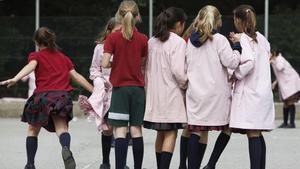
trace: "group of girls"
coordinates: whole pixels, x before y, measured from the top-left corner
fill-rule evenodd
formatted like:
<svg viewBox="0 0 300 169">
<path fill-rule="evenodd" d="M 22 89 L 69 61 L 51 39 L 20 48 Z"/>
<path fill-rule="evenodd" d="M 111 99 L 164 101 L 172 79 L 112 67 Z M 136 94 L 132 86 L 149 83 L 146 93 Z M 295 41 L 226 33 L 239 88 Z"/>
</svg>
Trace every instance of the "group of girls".
<svg viewBox="0 0 300 169">
<path fill-rule="evenodd" d="M 148 42 L 149 51 L 145 70 L 146 88 L 146 103 L 144 128 L 158 130 L 155 145 L 158 169 L 164 169 L 169 168 L 178 129 L 185 128 L 181 141 L 181 158 L 179 168 L 199 169 L 205 152 L 208 136 L 208 131 L 215 130 L 223 131 L 218 138 L 210 162 L 203 168 L 208 169 L 214 169 L 217 161 L 229 140 L 231 132 L 235 132 L 247 134 L 249 142 L 249 149 L 251 169 L 265 169 L 265 156 L 266 152 L 265 143 L 262 131 L 271 131 L 274 127 L 274 107 L 271 83 L 270 62 L 270 44 L 263 35 L 256 31 L 256 18 L 255 11 L 251 6 L 241 5 L 234 10 L 234 24 L 240 34 L 230 33 L 230 40 L 234 43 L 232 48 L 227 38 L 217 32 L 222 24 L 221 15 L 217 8 L 209 5 L 202 8 L 184 35 L 187 43 L 180 37 L 183 31 L 186 17 L 182 9 L 172 7 L 165 10 L 157 17 L 154 29 L 154 36 Z M 188 168 L 186 164 L 186 155 L 188 159 Z M 231 75 L 227 69 L 233 70 Z"/>
<path fill-rule="evenodd" d="M 199 169 L 205 152 L 208 136 L 208 131 L 215 130 L 222 131 L 217 140 L 212 155 L 205 169 L 214 169 L 218 159 L 229 141 L 231 132 L 247 134 L 249 142 L 249 149 L 251 169 L 265 169 L 266 147 L 262 131 L 271 131 L 274 127 L 274 107 L 272 91 L 270 67 L 270 44 L 263 35 L 256 31 L 256 16 L 255 11 L 250 5 L 241 5 L 234 10 L 234 24 L 239 33 L 231 33 L 229 37 L 233 44 L 232 48 L 226 37 L 217 32 L 222 25 L 221 15 L 216 7 L 209 5 L 202 8 L 193 22 L 181 38 L 185 25 L 186 15 L 182 9 L 173 7 L 166 9 L 157 16 L 154 27 L 154 36 L 148 40 L 147 36 L 137 31 L 135 24 L 140 21 L 139 7 L 133 0 L 121 1 L 121 3 L 114 19 L 110 20 L 107 26 L 103 37 L 95 49 L 94 57 L 90 72 L 95 87 L 88 83 L 81 75 L 76 72 L 70 59 L 60 52 L 55 43 L 55 34 L 46 28 L 40 28 L 35 32 L 34 39 L 40 51 L 29 54 L 28 64 L 14 78 L 1 82 L 1 85 L 13 86 L 19 79 L 35 70 L 37 88 L 25 105 L 22 121 L 29 123 L 28 136 L 26 140 L 27 155 L 28 161 L 25 168 L 30 169 L 34 168 L 34 159 L 37 148 L 37 137 L 41 126 L 58 134 L 62 149 L 62 154 L 66 169 L 74 169 L 76 165 L 70 149 L 70 135 L 68 131 L 68 122 L 72 117 L 72 103 L 69 93 L 72 89 L 69 80 L 70 76 L 87 90 L 95 94 L 96 90 L 100 93 L 99 100 L 88 100 L 96 116 L 100 118 L 98 122 L 102 135 L 103 161 L 99 169 L 110 169 L 109 157 L 111 137 L 113 132 L 115 139 L 115 169 L 126 169 L 126 163 L 128 144 L 126 134 L 129 129 L 132 139 L 132 146 L 135 169 L 142 169 L 144 150 L 142 130 L 142 124 L 145 128 L 157 130 L 155 149 L 158 169 L 168 169 L 172 158 L 178 129 L 184 129 L 181 139 L 180 148 L 180 169 Z M 185 161 L 188 157 L 188 167 Z"/>
</svg>

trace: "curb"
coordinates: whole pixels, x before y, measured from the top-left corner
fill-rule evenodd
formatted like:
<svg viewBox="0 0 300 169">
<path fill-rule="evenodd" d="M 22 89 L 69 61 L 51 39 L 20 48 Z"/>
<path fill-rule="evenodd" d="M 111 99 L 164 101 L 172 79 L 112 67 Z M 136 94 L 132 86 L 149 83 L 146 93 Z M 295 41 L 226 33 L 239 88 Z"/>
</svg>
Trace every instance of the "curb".
<svg viewBox="0 0 300 169">
<path fill-rule="evenodd" d="M 0 99 L 0 118 L 19 118 L 21 115 L 23 111 L 24 106 L 26 102 L 26 99 L 7 98 L 4 98 Z M 85 117 L 83 113 L 79 108 L 78 103 L 77 101 L 73 101 L 73 109 L 74 117 L 83 118 Z M 275 103 L 275 118 L 278 119 L 282 119 L 282 111 L 283 103 Z M 296 103 L 296 119 L 300 119 L 300 103 Z"/>
</svg>

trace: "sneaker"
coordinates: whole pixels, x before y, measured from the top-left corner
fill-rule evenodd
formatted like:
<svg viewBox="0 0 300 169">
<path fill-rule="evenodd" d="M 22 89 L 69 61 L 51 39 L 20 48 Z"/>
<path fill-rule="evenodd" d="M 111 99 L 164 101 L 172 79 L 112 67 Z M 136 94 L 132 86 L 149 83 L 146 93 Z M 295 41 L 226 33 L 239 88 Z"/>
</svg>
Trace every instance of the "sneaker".
<svg viewBox="0 0 300 169">
<path fill-rule="evenodd" d="M 99 169 L 110 169 L 110 164 L 101 164 Z"/>
<path fill-rule="evenodd" d="M 293 122 L 293 124 L 290 124 L 286 127 L 289 128 L 296 128 L 296 126 Z"/>
<path fill-rule="evenodd" d="M 34 165 L 35 164 L 26 164 L 25 168 L 23 169 L 36 169 Z"/>
<path fill-rule="evenodd" d="M 62 155 L 65 167 L 65 169 L 74 169 L 76 168 L 76 164 L 71 151 L 68 149 L 70 148 L 64 147 L 62 149 Z"/>
<path fill-rule="evenodd" d="M 284 123 L 283 123 L 279 126 L 277 127 L 279 128 L 288 128 L 288 125 Z"/>
</svg>

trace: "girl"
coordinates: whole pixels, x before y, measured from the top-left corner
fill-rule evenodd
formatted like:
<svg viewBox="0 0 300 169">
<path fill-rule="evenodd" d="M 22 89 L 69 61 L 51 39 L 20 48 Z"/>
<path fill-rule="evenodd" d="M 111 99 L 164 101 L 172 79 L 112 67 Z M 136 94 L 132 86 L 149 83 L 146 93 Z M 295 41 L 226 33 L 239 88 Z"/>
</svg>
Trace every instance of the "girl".
<svg viewBox="0 0 300 169">
<path fill-rule="evenodd" d="M 234 132 L 246 133 L 248 137 L 250 161 L 251 169 L 265 169 L 266 147 L 262 131 L 271 131 L 274 127 L 274 118 L 275 118 L 273 98 L 271 86 L 271 76 L 269 64 L 270 54 L 270 46 L 268 41 L 263 35 L 256 31 L 256 17 L 255 10 L 250 5 L 240 5 L 233 11 L 234 15 L 234 23 L 236 28 L 241 34 L 239 35 L 231 34 L 231 40 L 240 42 L 242 49 L 241 61 L 239 66 L 234 72 L 233 76 L 235 77 L 236 81 L 233 93 L 233 97 L 230 118 L 230 126 Z"/>
<path fill-rule="evenodd" d="M 236 50 L 233 51 L 226 37 L 216 32 L 222 26 L 221 15 L 216 7 L 208 5 L 200 10 L 193 23 L 194 30 L 189 39 L 186 52 L 187 56 L 187 66 L 188 86 L 186 95 L 186 99 L 188 120 L 188 127 L 191 132 L 188 145 L 188 169 L 199 169 L 207 144 L 208 130 L 224 130 L 229 125 L 230 97 L 231 91 L 229 82 L 228 81 L 228 73 L 227 68 L 234 69 L 237 67 L 240 61 L 240 53 Z"/>
<path fill-rule="evenodd" d="M 148 52 L 147 43 L 147 37 L 143 34 L 139 33 L 135 27 L 135 23 L 140 18 L 138 6 L 134 1 L 131 0 L 127 1 L 122 1 L 116 14 L 116 18 L 118 22 L 122 23 L 121 31 L 117 31 L 109 35 L 105 41 L 104 46 L 104 53 L 102 61 L 102 68 L 111 68 L 110 82 L 112 83 L 113 87 L 111 103 L 108 116 L 108 124 L 114 127 L 115 141 L 116 169 L 124 169 L 126 162 L 128 142 L 126 140 L 127 127 L 130 126 L 130 131 L 132 138 L 134 161 L 134 169 L 141 169 L 142 165 L 144 147 L 141 126 L 143 123 L 145 104 L 144 77 L 142 71 L 142 65 L 143 65 Z M 112 55 L 114 56 L 113 61 L 109 62 Z"/>
<path fill-rule="evenodd" d="M 113 32 L 120 29 L 121 25 L 117 22 L 115 18 L 111 18 L 108 22 L 100 36 L 96 42 L 97 44 L 94 50 L 94 53 L 90 70 L 90 78 L 94 83 L 94 90 L 91 96 L 87 99 L 86 97 L 82 96 L 79 102 L 81 108 L 91 116 L 95 118 L 96 124 L 99 131 L 102 131 L 102 135 L 101 139 L 102 145 L 102 154 L 103 158 L 102 163 L 100 166 L 100 169 L 110 169 L 110 162 L 109 158 L 111 147 L 112 138 L 113 132 L 111 127 L 107 125 L 104 118 L 108 110 L 110 102 L 111 92 L 112 87 L 109 81 L 110 69 L 102 69 L 101 65 L 101 61 L 103 56 L 103 44 L 108 35 Z"/>
<path fill-rule="evenodd" d="M 276 77 L 276 80 L 277 81 L 273 82 L 273 89 L 277 84 L 278 82 L 279 86 L 280 92 L 282 98 L 284 102 L 283 113 L 284 120 L 283 124 L 280 125 L 279 128 L 295 128 L 295 112 L 296 112 L 294 103 L 298 101 L 300 98 L 300 78 L 298 74 L 293 68 L 290 64 L 282 55 L 278 50 L 274 49 L 271 54 L 272 54 L 270 61 Z M 287 123 L 289 114 L 290 112 L 290 124 Z"/>
<path fill-rule="evenodd" d="M 169 169 L 170 163 L 174 149 L 177 135 L 177 130 L 183 128 L 183 124 L 187 122 L 185 106 L 182 90 L 186 88 L 187 78 L 185 68 L 185 56 L 186 42 L 179 36 L 183 33 L 186 17 L 186 15 L 182 9 L 173 7 L 172 6 L 159 14 L 156 20 L 154 28 L 154 37 L 151 38 L 148 43 L 149 49 L 148 57 L 145 74 L 146 78 L 146 101 L 147 99 L 144 122 L 144 127 L 150 129 L 157 130 L 157 135 L 155 145 L 155 149 L 158 169 Z"/>
<path fill-rule="evenodd" d="M 51 132 L 56 132 L 62 147 L 62 155 L 66 169 L 75 169 L 76 165 L 70 149 L 70 143 L 71 137 L 68 131 L 68 122 L 73 118 L 72 107 L 72 102 L 70 94 L 73 88 L 70 85 L 70 77 L 91 93 L 93 90 L 93 86 L 87 82 L 85 78 L 75 71 L 73 64 L 69 58 L 59 51 L 55 41 L 56 37 L 55 33 L 45 27 L 42 27 L 34 32 L 34 40 L 39 49 L 39 52 L 33 52 L 29 54 L 28 63 L 14 78 L 0 82 L 1 85 L 6 85 L 10 87 L 16 84 L 20 79 L 34 71 L 36 76 L 36 88 L 33 95 L 27 100 L 22 117 L 22 122 L 28 122 L 28 135 L 26 140 L 27 162 L 25 169 L 35 169 L 34 160 L 37 149 L 37 139 L 41 126 Z"/>
</svg>

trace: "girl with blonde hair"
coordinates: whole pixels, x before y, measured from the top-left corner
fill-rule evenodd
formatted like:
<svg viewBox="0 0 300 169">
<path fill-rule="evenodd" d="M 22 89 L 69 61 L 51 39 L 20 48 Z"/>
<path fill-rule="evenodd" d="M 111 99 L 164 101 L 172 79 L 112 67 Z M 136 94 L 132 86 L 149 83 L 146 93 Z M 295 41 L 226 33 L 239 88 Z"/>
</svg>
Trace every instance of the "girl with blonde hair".
<svg viewBox="0 0 300 169">
<path fill-rule="evenodd" d="M 229 121 L 230 103 L 231 90 L 229 81 L 229 76 L 227 68 L 234 69 L 237 67 L 240 61 L 240 55 L 239 48 L 232 50 L 229 42 L 226 37 L 218 33 L 218 31 L 222 24 L 221 15 L 217 8 L 208 4 L 200 10 L 193 23 L 193 31 L 189 38 L 186 51 L 188 84 L 186 95 L 186 100 L 188 120 L 188 128 L 191 133 L 188 145 L 188 169 L 199 169 L 205 152 L 208 136 L 208 131 L 215 130 L 224 130 L 228 128 Z"/>
<path fill-rule="evenodd" d="M 129 126 L 132 139 L 132 144 L 134 160 L 134 169 L 141 169 L 142 165 L 144 149 L 143 142 L 142 129 L 145 107 L 145 92 L 144 87 L 145 83 L 142 71 L 145 62 L 145 58 L 148 54 L 148 48 L 146 35 L 139 33 L 135 27 L 135 23 L 140 19 L 139 10 L 137 5 L 134 1 L 130 0 L 128 1 L 122 1 L 116 14 L 117 21 L 121 23 L 121 30 L 111 33 L 106 39 L 104 43 L 104 49 L 102 63 L 103 68 L 111 68 L 110 81 L 113 85 L 111 103 L 108 115 L 108 124 L 113 126 L 115 135 L 115 153 L 116 169 L 124 169 L 126 163 L 128 143 L 126 140 L 127 127 Z M 113 54 L 113 62 L 110 61 Z"/>
</svg>

